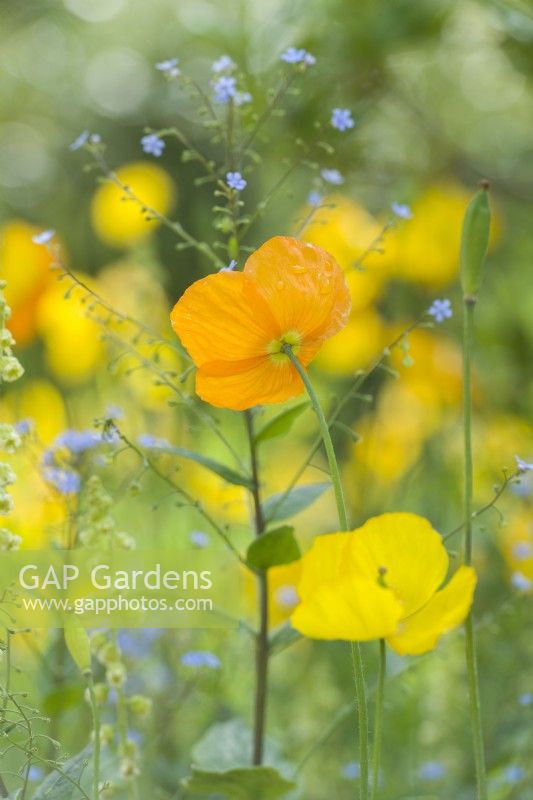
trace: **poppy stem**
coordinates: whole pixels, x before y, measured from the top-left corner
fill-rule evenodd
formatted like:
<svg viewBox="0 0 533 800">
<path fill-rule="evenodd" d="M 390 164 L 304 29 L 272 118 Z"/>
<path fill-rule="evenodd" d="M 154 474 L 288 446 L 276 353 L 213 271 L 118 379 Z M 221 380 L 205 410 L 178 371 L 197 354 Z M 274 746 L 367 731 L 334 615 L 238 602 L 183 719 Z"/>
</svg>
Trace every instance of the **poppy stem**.
<svg viewBox="0 0 533 800">
<path fill-rule="evenodd" d="M 372 770 L 371 799 L 376 800 L 378 794 L 382 736 L 384 699 L 384 691 L 387 665 L 386 658 L 386 644 L 384 638 L 379 641 L 379 661 L 378 680 L 376 690 L 376 697 L 375 720 L 373 750 Z"/>
<path fill-rule="evenodd" d="M 472 561 L 473 540 L 472 509 L 473 481 L 472 430 L 472 379 L 471 374 L 475 297 L 465 294 L 464 301 L 463 328 L 463 406 L 464 442 L 464 514 L 465 520 L 464 563 L 470 565 Z M 483 734 L 474 624 L 471 612 L 465 622 L 465 642 L 470 701 L 470 711 L 472 726 L 474 753 L 476 769 L 477 793 L 478 800 L 484 800 L 488 798 Z"/>
<path fill-rule="evenodd" d="M 321 434 L 328 460 L 331 478 L 334 490 L 340 526 L 342 530 L 348 530 L 348 523 L 346 507 L 338 463 L 336 457 L 330 433 L 328 424 L 316 393 L 309 379 L 307 372 L 293 352 L 290 345 L 284 344 L 282 349 L 288 356 L 301 378 L 303 382 L 318 420 Z"/>
<path fill-rule="evenodd" d="M 256 635 L 256 651 L 255 655 L 256 667 L 255 707 L 254 716 L 253 751 L 252 757 L 254 767 L 262 764 L 263 758 L 265 725 L 266 721 L 266 707 L 268 684 L 269 646 L 268 636 L 269 632 L 268 603 L 268 578 L 266 570 L 261 570 L 257 575 L 257 581 L 259 605 L 259 629 Z M 245 418 L 250 450 L 250 455 L 252 471 L 252 494 L 253 500 L 256 536 L 260 537 L 264 532 L 265 524 L 260 495 L 259 465 L 254 433 L 253 416 L 251 411 L 245 411 Z"/>
<path fill-rule="evenodd" d="M 341 530 L 348 530 L 348 519 L 338 464 L 330 433 L 329 426 L 317 395 L 305 369 L 293 352 L 290 345 L 285 344 L 282 349 L 287 355 L 300 376 L 304 385 L 319 423 L 320 430 L 327 456 L 332 481 L 334 489 L 340 526 Z M 368 800 L 368 776 L 369 772 L 368 741 L 368 718 L 364 672 L 361 650 L 358 642 L 352 642 L 352 652 L 358 716 L 359 740 L 360 773 L 359 792 L 360 800 Z"/>
</svg>

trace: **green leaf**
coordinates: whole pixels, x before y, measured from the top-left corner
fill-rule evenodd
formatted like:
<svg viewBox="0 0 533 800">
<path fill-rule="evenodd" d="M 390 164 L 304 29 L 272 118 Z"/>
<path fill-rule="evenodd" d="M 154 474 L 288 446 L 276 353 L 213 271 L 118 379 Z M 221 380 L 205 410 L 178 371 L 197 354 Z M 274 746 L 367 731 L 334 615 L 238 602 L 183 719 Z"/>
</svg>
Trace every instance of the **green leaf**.
<svg viewBox="0 0 533 800">
<path fill-rule="evenodd" d="M 327 490 L 332 487 L 330 482 L 322 482 L 301 486 L 291 490 L 288 494 L 284 492 L 273 495 L 267 498 L 263 506 L 264 516 L 267 521 L 271 521 L 282 520 L 291 517 L 307 508 Z"/>
<path fill-rule="evenodd" d="M 294 536 L 294 528 L 289 526 L 283 526 L 277 529 L 267 532 L 252 542 L 247 551 L 247 561 L 253 568 L 265 570 L 272 567 L 290 563 L 299 559 L 301 555 L 299 546 Z"/>
<path fill-rule="evenodd" d="M 162 452 L 168 452 L 185 459 L 191 460 L 203 466 L 221 477 L 228 482 L 236 485 L 240 485 L 250 489 L 253 487 L 252 480 L 248 477 L 240 474 L 227 466 L 199 453 L 183 448 L 173 447 L 163 449 Z"/>
<path fill-rule="evenodd" d="M 234 719 L 212 725 L 192 750 L 192 774 L 183 784 L 190 794 L 204 793 L 209 794 L 218 793 L 231 800 L 276 800 L 284 796 L 295 787 L 291 777 L 293 772 L 289 764 L 282 759 L 277 745 L 267 738 L 264 744 L 264 767 L 250 767 L 253 749 L 253 739 L 251 731 L 241 719 Z"/>
<path fill-rule="evenodd" d="M 247 768 L 238 768 L 222 772 L 212 772 L 193 769 L 193 774 L 184 783 L 185 789 L 191 794 L 220 794 L 229 800 L 277 800 L 286 796 L 288 792 L 295 788 L 295 783 L 282 777 L 278 771 L 271 767 L 249 767 Z"/>
<path fill-rule="evenodd" d="M 274 654 L 282 651 L 291 646 L 304 637 L 287 622 L 280 626 L 272 632 L 269 638 L 269 646 L 271 654 Z"/>
<path fill-rule="evenodd" d="M 68 617 L 65 623 L 64 635 L 67 648 L 71 656 L 82 673 L 90 671 L 91 667 L 91 653 L 90 640 L 87 632 L 80 621 L 77 617 Z"/>
<path fill-rule="evenodd" d="M 92 748 L 89 747 L 82 751 L 65 763 L 62 767 L 63 775 L 56 771 L 51 772 L 40 785 L 33 797 L 33 800 L 78 800 L 80 793 L 75 784 L 79 784 L 92 756 Z"/>
<path fill-rule="evenodd" d="M 257 434 L 254 442 L 259 443 L 287 434 L 296 420 L 309 406 L 309 402 L 305 402 L 283 411 L 267 422 Z"/>
</svg>

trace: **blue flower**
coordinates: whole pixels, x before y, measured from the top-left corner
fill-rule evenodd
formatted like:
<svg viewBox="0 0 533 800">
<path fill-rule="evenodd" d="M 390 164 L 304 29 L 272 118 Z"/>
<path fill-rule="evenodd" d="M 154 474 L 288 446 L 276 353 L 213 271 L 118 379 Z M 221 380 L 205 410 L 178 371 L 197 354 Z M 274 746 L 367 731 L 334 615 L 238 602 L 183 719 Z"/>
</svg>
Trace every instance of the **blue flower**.
<svg viewBox="0 0 533 800">
<path fill-rule="evenodd" d="M 216 74 L 227 71 L 232 71 L 236 66 L 234 62 L 229 55 L 223 55 L 213 62 L 212 67 L 212 72 Z"/>
<path fill-rule="evenodd" d="M 434 318 L 437 323 L 442 323 L 444 320 L 453 316 L 453 312 L 451 307 L 451 303 L 449 299 L 436 299 L 427 310 L 427 313 Z"/>
<path fill-rule="evenodd" d="M 222 76 L 212 83 L 215 103 L 226 104 L 236 96 L 236 78 L 229 76 Z"/>
<path fill-rule="evenodd" d="M 79 455 L 97 446 L 101 443 L 101 435 L 89 430 L 82 431 L 71 429 L 67 429 L 56 437 L 53 444 L 55 448 L 67 448 L 72 454 Z"/>
<path fill-rule="evenodd" d="M 513 556 L 518 560 L 522 561 L 527 560 L 533 556 L 533 549 L 532 545 L 528 542 L 517 542 L 513 544 L 512 551 Z"/>
<path fill-rule="evenodd" d="M 316 58 L 305 50 L 304 48 L 289 47 L 281 56 L 281 60 L 290 64 L 296 64 L 303 63 L 310 66 L 316 64 Z"/>
<path fill-rule="evenodd" d="M 42 245 L 46 244 L 53 238 L 55 234 L 55 230 L 51 229 L 48 229 L 32 236 L 32 240 L 35 244 Z"/>
<path fill-rule="evenodd" d="M 336 169 L 331 169 L 325 168 L 321 170 L 320 174 L 324 181 L 333 185 L 340 185 L 344 183 L 344 178 L 340 172 Z"/>
<path fill-rule="evenodd" d="M 355 761 L 352 761 L 345 764 L 342 769 L 342 774 L 345 779 L 350 780 L 357 780 L 360 776 L 360 767 L 359 763 Z"/>
<path fill-rule="evenodd" d="M 14 426 L 16 432 L 21 435 L 26 435 L 31 432 L 34 426 L 34 422 L 31 418 L 27 418 L 17 422 Z"/>
<path fill-rule="evenodd" d="M 190 533 L 189 538 L 192 545 L 198 548 L 202 549 L 208 546 L 210 541 L 210 538 L 208 534 L 202 531 L 197 530 Z"/>
<path fill-rule="evenodd" d="M 79 474 L 71 470 L 60 469 L 55 467 L 47 467 L 43 474 L 46 481 L 50 483 L 63 495 L 77 494 L 80 490 L 81 483 Z"/>
<path fill-rule="evenodd" d="M 232 189 L 236 191 L 240 191 L 244 190 L 247 185 L 247 181 L 243 178 L 240 172 L 228 172 L 226 175 L 226 181 L 228 186 Z"/>
<path fill-rule="evenodd" d="M 28 777 L 30 781 L 37 781 L 41 780 L 44 776 L 44 771 L 40 766 L 32 765 L 29 770 Z"/>
<path fill-rule="evenodd" d="M 391 205 L 391 209 L 394 215 L 399 218 L 404 220 L 408 220 L 412 218 L 413 214 L 411 208 L 408 206 L 410 205 L 393 202 Z"/>
<path fill-rule="evenodd" d="M 437 761 L 429 761 L 420 766 L 419 774 L 421 779 L 427 781 L 438 781 L 445 775 L 445 768 L 443 764 Z"/>
<path fill-rule="evenodd" d="M 131 630 L 124 629 L 119 631 L 118 636 L 118 641 L 121 651 L 127 656 L 140 658 L 146 656 L 150 651 L 152 646 L 161 636 L 163 632 L 161 629 L 153 628 L 147 628 L 143 629 Z"/>
<path fill-rule="evenodd" d="M 141 138 L 141 143 L 143 151 L 156 157 L 161 157 L 166 145 L 165 141 L 155 134 L 148 134 Z"/>
<path fill-rule="evenodd" d="M 73 151 L 77 150 L 84 146 L 86 143 L 97 144 L 102 140 L 99 134 L 90 134 L 90 131 L 84 130 L 69 146 L 69 150 Z"/>
<path fill-rule="evenodd" d="M 295 587 L 291 585 L 285 585 L 279 587 L 276 591 L 276 599 L 281 606 L 288 609 L 292 609 L 299 603 L 300 599 Z"/>
<path fill-rule="evenodd" d="M 167 449 L 171 448 L 170 443 L 165 439 L 156 437 L 150 434 L 142 434 L 138 436 L 138 442 L 140 446 L 149 449 Z"/>
<path fill-rule="evenodd" d="M 517 468 L 520 473 L 528 472 L 533 470 L 533 463 L 527 462 L 515 454 L 515 459 L 517 463 Z"/>
<path fill-rule="evenodd" d="M 529 592 L 533 588 L 533 584 L 531 580 L 526 577 L 523 573 L 517 571 L 512 574 L 511 579 L 511 583 L 514 588 L 520 591 Z"/>
<path fill-rule="evenodd" d="M 523 768 L 517 765 L 509 765 L 504 771 L 504 781 L 507 783 L 512 784 L 521 782 L 525 776 L 525 772 Z"/>
<path fill-rule="evenodd" d="M 124 410 L 119 406 L 111 404 L 106 407 L 105 411 L 105 415 L 106 419 L 119 420 L 124 418 Z"/>
<path fill-rule="evenodd" d="M 318 207 L 322 204 L 323 200 L 323 195 L 316 191 L 311 191 L 307 198 L 307 203 L 314 207 Z"/>
<path fill-rule="evenodd" d="M 527 692 L 521 694 L 518 699 L 519 704 L 523 707 L 528 707 L 533 705 L 533 693 Z"/>
<path fill-rule="evenodd" d="M 90 134 L 88 130 L 84 130 L 69 146 L 69 150 L 73 151 L 77 150 L 84 146 L 89 140 Z"/>
<path fill-rule="evenodd" d="M 348 109 L 335 108 L 332 110 L 331 121 L 331 125 L 336 129 L 343 132 L 354 127 L 355 123 L 350 110 Z"/>
<path fill-rule="evenodd" d="M 208 651 L 190 651 L 182 655 L 181 662 L 184 666 L 198 668 L 220 669 L 221 664 L 219 658 L 214 654 Z"/>
<path fill-rule="evenodd" d="M 233 258 L 228 265 L 223 267 L 218 271 L 221 272 L 233 272 L 237 265 L 237 261 Z"/>
<path fill-rule="evenodd" d="M 176 77 L 180 74 L 180 70 L 177 66 L 178 62 L 178 58 L 171 58 L 155 64 L 155 68 L 163 73 L 167 77 L 171 78 Z"/>
<path fill-rule="evenodd" d="M 237 91 L 234 95 L 234 101 L 236 106 L 240 106 L 248 104 L 252 102 L 252 95 L 248 92 L 241 92 Z"/>
</svg>

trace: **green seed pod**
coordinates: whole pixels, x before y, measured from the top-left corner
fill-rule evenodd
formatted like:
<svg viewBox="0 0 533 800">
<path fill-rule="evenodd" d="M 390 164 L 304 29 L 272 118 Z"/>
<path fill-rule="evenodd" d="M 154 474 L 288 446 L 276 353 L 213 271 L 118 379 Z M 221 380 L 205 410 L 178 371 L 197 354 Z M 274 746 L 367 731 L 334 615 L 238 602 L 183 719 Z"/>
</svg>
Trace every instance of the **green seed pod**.
<svg viewBox="0 0 533 800">
<path fill-rule="evenodd" d="M 65 642 L 70 654 L 82 673 L 90 673 L 91 669 L 91 653 L 90 640 L 86 630 L 78 619 L 74 617 L 66 620 L 64 633 L 65 637 Z"/>
<path fill-rule="evenodd" d="M 490 233 L 491 213 L 488 197 L 489 184 L 486 180 L 480 183 L 480 190 L 474 195 L 467 208 L 463 222 L 460 257 L 461 273 L 461 282 L 464 299 L 475 303 L 481 280 L 482 270 L 488 247 Z"/>
<path fill-rule="evenodd" d="M 231 260 L 238 260 L 239 254 L 239 244 L 238 240 L 235 236 L 231 236 L 228 242 L 228 255 Z"/>
</svg>

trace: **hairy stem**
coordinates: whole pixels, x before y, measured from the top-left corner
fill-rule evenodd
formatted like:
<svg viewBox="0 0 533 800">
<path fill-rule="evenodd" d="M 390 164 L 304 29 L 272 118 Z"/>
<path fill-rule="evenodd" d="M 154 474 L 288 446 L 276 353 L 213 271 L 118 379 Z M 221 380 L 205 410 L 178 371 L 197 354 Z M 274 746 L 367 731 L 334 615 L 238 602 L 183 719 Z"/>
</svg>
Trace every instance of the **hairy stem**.
<svg viewBox="0 0 533 800">
<path fill-rule="evenodd" d="M 326 452 L 332 481 L 334 489 L 340 526 L 342 530 L 348 530 L 348 519 L 338 464 L 330 434 L 329 427 L 317 395 L 305 369 L 293 352 L 290 345 L 285 344 L 282 349 L 288 356 L 301 378 L 303 382 L 318 420 L 322 439 Z M 355 682 L 359 729 L 359 744 L 360 766 L 361 773 L 359 795 L 361 800 L 367 800 L 368 796 L 368 722 L 366 692 L 362 658 L 360 647 L 355 641 L 352 645 L 352 652 Z"/>
<path fill-rule="evenodd" d="M 463 330 L 463 397 L 464 409 L 463 413 L 464 429 L 464 510 L 465 526 L 464 549 L 464 563 L 470 565 L 472 561 L 473 538 L 472 533 L 473 460 L 472 453 L 472 382 L 471 371 L 475 298 L 465 296 L 464 301 Z M 471 612 L 465 623 L 465 640 L 470 702 L 470 709 L 476 770 L 477 796 L 478 800 L 488 800 L 487 786 L 483 733 L 482 729 L 481 710 L 474 625 Z"/>
<path fill-rule="evenodd" d="M 379 660 L 378 681 L 376 690 L 375 719 L 373 748 L 372 771 L 371 800 L 376 800 L 378 795 L 382 737 L 384 697 L 384 692 L 386 673 L 386 642 L 381 638 L 379 645 L 380 649 L 379 656 Z"/>
<path fill-rule="evenodd" d="M 93 792 L 94 800 L 99 800 L 100 756 L 101 749 L 100 730 L 100 714 L 94 688 L 94 682 L 92 673 L 88 673 L 86 677 L 90 700 L 93 720 L 94 743 L 93 748 Z"/>
<path fill-rule="evenodd" d="M 266 707 L 268 680 L 269 652 L 268 634 L 269 630 L 268 607 L 268 578 L 266 570 L 257 573 L 257 580 L 259 600 L 259 629 L 256 635 L 256 678 L 254 724 L 253 753 L 253 765 L 258 766 L 263 762 L 264 736 L 266 718 Z M 245 417 L 250 450 L 252 473 L 252 493 L 254 510 L 255 530 L 257 538 L 264 533 L 265 525 L 260 496 L 259 467 L 257 451 L 254 434 L 253 417 L 251 411 L 245 411 Z"/>
</svg>

